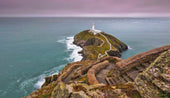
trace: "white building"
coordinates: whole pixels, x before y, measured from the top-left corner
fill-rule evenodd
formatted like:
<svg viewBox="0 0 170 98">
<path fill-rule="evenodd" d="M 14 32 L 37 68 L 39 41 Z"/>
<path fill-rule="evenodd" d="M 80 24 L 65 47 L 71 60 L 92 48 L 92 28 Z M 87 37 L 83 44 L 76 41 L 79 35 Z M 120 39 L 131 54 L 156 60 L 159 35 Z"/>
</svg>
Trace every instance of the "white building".
<svg viewBox="0 0 170 98">
<path fill-rule="evenodd" d="M 95 28 L 95 24 L 93 22 L 92 29 L 91 27 L 89 32 L 92 32 L 94 35 L 103 31 L 99 30 L 96 30 Z"/>
</svg>

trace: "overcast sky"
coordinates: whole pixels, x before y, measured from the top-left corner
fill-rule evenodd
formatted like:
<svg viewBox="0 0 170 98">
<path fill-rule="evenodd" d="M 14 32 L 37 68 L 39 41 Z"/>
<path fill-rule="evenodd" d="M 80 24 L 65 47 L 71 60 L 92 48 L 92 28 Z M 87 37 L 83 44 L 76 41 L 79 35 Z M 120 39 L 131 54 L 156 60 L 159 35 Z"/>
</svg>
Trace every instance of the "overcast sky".
<svg viewBox="0 0 170 98">
<path fill-rule="evenodd" d="M 170 16 L 170 0 L 0 0 L 0 16 Z"/>
</svg>

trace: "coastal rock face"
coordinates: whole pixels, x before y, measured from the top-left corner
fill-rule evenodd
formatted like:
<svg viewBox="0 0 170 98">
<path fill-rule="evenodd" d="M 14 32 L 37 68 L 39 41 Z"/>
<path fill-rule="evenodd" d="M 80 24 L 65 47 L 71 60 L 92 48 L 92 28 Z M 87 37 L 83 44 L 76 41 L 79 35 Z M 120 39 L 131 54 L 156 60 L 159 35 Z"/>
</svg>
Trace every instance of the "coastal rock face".
<svg viewBox="0 0 170 98">
<path fill-rule="evenodd" d="M 95 35 L 92 33 L 88 31 L 90 30 L 86 30 L 84 31 L 83 31 L 77 34 L 76 35 L 74 38 L 74 44 L 75 44 L 83 48 L 83 51 L 81 52 L 83 56 L 83 60 L 97 60 L 99 54 L 104 55 L 107 51 L 107 55 L 111 56 L 115 56 L 119 57 L 121 56 L 120 53 L 121 52 L 127 49 L 127 45 L 126 45 L 122 42 L 113 36 L 105 33 L 104 32 L 98 33 Z"/>
<path fill-rule="evenodd" d="M 66 87 L 64 83 L 58 83 L 58 84 L 54 89 L 51 95 L 51 98 L 68 98 L 70 95 L 69 91 Z"/>
<path fill-rule="evenodd" d="M 170 50 L 169 50 L 165 52 L 160 55 L 147 69 L 143 72 L 139 74 L 135 80 L 135 85 L 138 91 L 140 92 L 141 96 L 145 97 L 146 98 L 169 98 L 170 96 Z"/>
<path fill-rule="evenodd" d="M 42 87 L 45 86 L 46 86 L 52 82 L 57 80 L 58 76 L 58 74 L 57 76 L 56 74 L 51 76 L 45 77 L 45 82 L 42 86 Z"/>
<path fill-rule="evenodd" d="M 154 60 L 158 57 L 159 57 L 160 54 L 168 50 L 169 48 L 170 50 L 170 45 L 166 45 L 168 46 L 165 46 L 153 49 L 149 51 L 141 53 L 121 61 L 116 63 L 116 67 L 115 65 L 108 73 L 107 78 L 106 76 L 106 80 L 109 86 L 110 85 L 117 85 L 115 84 L 122 82 L 120 83 L 134 82 L 134 81 L 138 74 L 142 72 L 147 69 Z"/>
<path fill-rule="evenodd" d="M 117 57 L 110 56 L 99 59 L 97 61 L 85 60 L 80 62 L 70 63 L 60 72 L 55 81 L 51 81 L 53 76 L 47 79 L 48 80 L 42 88 L 34 92 L 25 98 L 45 98 L 59 98 L 63 97 L 64 98 L 139 98 L 143 97 L 148 98 L 160 98 L 160 96 L 163 98 L 169 97 L 169 88 L 170 90 L 169 83 L 169 77 L 170 71 L 169 73 L 170 61 L 170 45 L 161 47 L 139 54 L 127 59 L 123 60 Z M 132 58 L 139 58 L 137 59 L 130 59 Z M 143 58 L 149 58 L 148 60 Z M 48 83 L 50 79 L 51 83 Z M 154 58 L 151 58 L 154 55 Z"/>
<path fill-rule="evenodd" d="M 66 85 L 62 83 L 58 83 L 58 84 L 54 89 L 52 93 L 51 98 L 123 98 L 136 97 L 140 98 L 140 96 L 138 92 L 137 92 L 132 84 L 127 84 L 125 85 L 123 84 L 115 86 L 109 86 L 102 84 L 94 85 L 90 86 L 86 84 L 83 83 L 79 84 L 81 83 L 74 84 L 74 83 L 67 85 L 66 83 Z M 126 88 L 128 90 L 123 90 Z M 131 94 L 128 94 L 129 93 Z"/>
<path fill-rule="evenodd" d="M 169 98 L 170 96 L 170 45 L 163 46 L 146 52 L 141 53 L 131 57 L 124 60 L 119 58 L 120 52 L 127 49 L 127 46 L 112 36 L 104 33 L 94 35 L 86 30 L 76 35 L 74 43 L 84 48 L 82 52 L 84 57 L 82 61 L 72 63 L 68 63 L 57 75 L 50 76 L 45 78 L 46 80 L 42 87 L 29 95 L 24 98 Z M 105 51 L 109 55 L 106 55 L 100 58 L 97 58 L 99 53 L 104 54 Z M 115 56 L 109 56 L 113 54 Z"/>
</svg>

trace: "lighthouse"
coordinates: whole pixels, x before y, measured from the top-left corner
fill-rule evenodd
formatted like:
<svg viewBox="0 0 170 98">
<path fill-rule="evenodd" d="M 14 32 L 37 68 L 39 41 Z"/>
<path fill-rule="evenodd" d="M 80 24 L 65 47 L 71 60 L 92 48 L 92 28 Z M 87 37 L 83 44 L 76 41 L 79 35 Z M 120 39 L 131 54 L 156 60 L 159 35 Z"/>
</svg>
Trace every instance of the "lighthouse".
<svg viewBox="0 0 170 98">
<path fill-rule="evenodd" d="M 90 28 L 89 32 L 93 33 L 95 35 L 98 33 L 103 32 L 100 30 L 96 30 L 95 28 L 95 24 L 93 23 L 91 28 Z"/>
<path fill-rule="evenodd" d="M 93 22 L 92 26 L 92 30 L 95 30 L 95 24 Z"/>
</svg>

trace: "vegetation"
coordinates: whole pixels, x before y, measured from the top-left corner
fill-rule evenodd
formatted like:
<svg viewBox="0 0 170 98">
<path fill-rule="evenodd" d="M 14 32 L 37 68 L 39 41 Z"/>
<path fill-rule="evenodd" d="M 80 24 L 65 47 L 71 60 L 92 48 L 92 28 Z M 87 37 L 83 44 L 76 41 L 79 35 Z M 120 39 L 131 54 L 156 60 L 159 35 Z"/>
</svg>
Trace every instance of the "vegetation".
<svg viewBox="0 0 170 98">
<path fill-rule="evenodd" d="M 73 87 L 73 89 L 75 92 L 82 91 L 86 91 L 86 88 L 81 85 L 77 84 L 76 83 Z"/>
<path fill-rule="evenodd" d="M 110 48 L 109 42 L 108 44 L 105 38 L 106 37 L 109 41 L 111 44 L 112 50 L 117 51 L 119 51 L 120 47 L 120 45 L 121 43 L 123 47 L 123 45 L 127 46 L 113 36 L 103 33 L 101 33 L 105 36 L 104 38 L 101 34 L 97 34 L 95 35 L 87 30 L 84 31 L 83 31 L 79 33 L 75 36 L 75 40 L 76 42 L 83 41 L 87 41 L 89 39 L 93 38 L 97 38 L 98 40 L 102 40 L 99 42 L 103 42 L 102 45 L 98 46 L 94 45 L 91 45 L 85 46 L 86 50 L 86 55 L 87 55 L 86 59 L 91 60 L 96 60 L 98 58 L 98 54 L 101 53 L 102 55 L 106 53 L 104 52 L 111 49 Z M 94 41 L 96 42 L 94 44 L 98 43 L 98 41 Z"/>
<path fill-rule="evenodd" d="M 86 83 L 86 79 L 87 79 L 86 75 L 84 76 L 83 76 L 77 79 L 76 81 L 84 83 Z"/>
<path fill-rule="evenodd" d="M 113 73 L 113 69 L 112 69 L 108 72 L 107 77 L 111 77 L 112 71 Z"/>
</svg>

